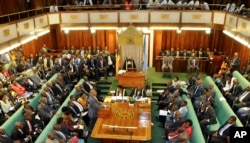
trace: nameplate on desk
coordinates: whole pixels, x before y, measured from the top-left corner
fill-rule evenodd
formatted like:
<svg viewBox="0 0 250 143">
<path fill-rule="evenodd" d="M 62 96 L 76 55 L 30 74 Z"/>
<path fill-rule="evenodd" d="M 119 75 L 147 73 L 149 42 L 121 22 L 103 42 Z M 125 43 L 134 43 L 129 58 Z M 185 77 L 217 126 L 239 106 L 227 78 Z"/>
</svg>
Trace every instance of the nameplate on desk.
<svg viewBox="0 0 250 143">
<path fill-rule="evenodd" d="M 128 100 L 128 96 L 112 96 L 111 100 L 114 101 L 127 101 Z"/>
</svg>

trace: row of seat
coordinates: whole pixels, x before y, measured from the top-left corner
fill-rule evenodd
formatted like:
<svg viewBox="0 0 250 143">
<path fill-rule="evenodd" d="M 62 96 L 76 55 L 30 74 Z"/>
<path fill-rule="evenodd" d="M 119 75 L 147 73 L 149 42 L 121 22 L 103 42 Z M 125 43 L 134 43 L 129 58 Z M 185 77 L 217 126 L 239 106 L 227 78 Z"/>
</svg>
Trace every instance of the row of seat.
<svg viewBox="0 0 250 143">
<path fill-rule="evenodd" d="M 209 76 L 207 76 L 204 81 L 203 84 L 206 88 L 207 87 L 211 84 L 215 85 L 214 86 L 215 95 L 214 99 L 216 103 L 217 107 L 215 109 L 217 123 L 212 125 L 208 125 L 207 128 L 209 131 L 213 131 L 216 130 L 226 122 L 229 117 L 233 115 L 237 117 L 236 114 L 234 113 L 232 109 L 227 102 L 225 98 L 219 89 L 215 84 L 214 80 Z M 236 125 L 236 126 L 241 127 L 243 127 L 243 125 L 239 119 L 237 118 Z M 239 80 L 240 82 L 240 79 Z"/>
<path fill-rule="evenodd" d="M 68 96 L 60 107 L 56 113 L 47 125 L 43 130 L 43 131 L 39 136 L 35 142 L 36 143 L 41 143 L 46 141 L 47 135 L 49 132 L 53 131 L 53 127 L 56 123 L 57 122 L 57 118 L 61 116 L 62 114 L 62 110 L 61 112 L 62 107 L 67 106 L 69 99 L 70 101 L 70 96 L 69 96 Z M 76 91 L 75 88 L 70 92 L 70 94 L 68 95 L 74 95 Z M 82 85 L 84 81 L 82 78 L 77 84 L 81 84 Z"/>
<path fill-rule="evenodd" d="M 23 111 L 23 107 L 24 109 L 23 104 L 9 119 L 2 124 L 1 128 L 3 128 L 7 131 L 5 132 L 10 135 L 14 127 L 15 123 L 15 122 L 22 121 L 23 119 L 23 115 L 22 117 Z M 39 101 L 39 100 L 41 97 L 41 93 L 44 88 L 46 85 L 44 84 L 38 94 L 37 92 L 32 99 L 31 99 L 29 104 L 35 109 L 37 108 Z M 47 81 L 50 82 L 56 79 L 57 78 L 57 74 L 54 75 Z"/>
</svg>

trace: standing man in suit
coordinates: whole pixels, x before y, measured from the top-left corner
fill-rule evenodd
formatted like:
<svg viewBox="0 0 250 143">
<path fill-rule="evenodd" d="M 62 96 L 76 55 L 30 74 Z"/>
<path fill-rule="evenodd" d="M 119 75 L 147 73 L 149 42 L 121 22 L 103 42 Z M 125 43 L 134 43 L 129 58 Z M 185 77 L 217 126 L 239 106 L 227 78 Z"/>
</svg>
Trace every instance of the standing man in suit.
<svg viewBox="0 0 250 143">
<path fill-rule="evenodd" d="M 204 136 L 206 137 L 206 129 L 207 125 L 215 124 L 217 123 L 216 118 L 215 110 L 210 106 L 210 101 L 206 101 L 203 105 L 200 110 L 201 111 L 197 113 L 197 116 L 200 122 L 200 126 Z"/>
<path fill-rule="evenodd" d="M 97 94 L 96 90 L 92 89 L 90 92 L 89 101 L 89 111 L 88 113 L 90 121 L 89 126 L 89 128 L 90 132 L 91 132 L 94 126 L 97 119 L 97 113 L 100 108 L 105 108 L 105 105 L 103 105 L 99 102 L 98 102 L 97 98 Z"/>
<path fill-rule="evenodd" d="M 170 78 L 172 76 L 173 66 L 172 66 L 174 58 L 168 54 L 167 55 L 163 57 L 162 65 L 161 70 L 162 68 L 163 77 L 165 77 L 165 73 L 164 75 L 166 69 L 169 69 L 170 73 Z"/>
<path fill-rule="evenodd" d="M 237 119 L 236 116 L 230 116 L 228 120 L 216 131 L 213 131 L 209 133 L 209 138 L 208 143 L 227 143 L 230 139 L 230 131 L 231 127 L 234 127 Z"/>
<path fill-rule="evenodd" d="M 199 60 L 200 59 L 196 58 L 195 54 L 192 54 L 192 56 L 188 61 L 188 65 L 187 70 L 188 68 L 188 74 L 191 74 L 192 70 L 195 70 L 196 75 L 195 73 L 196 77 L 197 76 L 199 72 Z"/>
<path fill-rule="evenodd" d="M 99 80 L 100 76 L 104 76 L 104 79 L 107 80 L 107 69 L 108 65 L 106 59 L 104 59 L 102 55 L 100 55 L 98 60 L 97 61 L 96 65 L 97 71 L 97 80 Z"/>
<path fill-rule="evenodd" d="M 238 57 L 238 52 L 236 52 L 235 51 L 234 56 L 231 63 L 231 72 L 236 71 L 234 70 L 239 71 L 240 69 L 240 64 L 241 60 L 239 56 Z"/>
<path fill-rule="evenodd" d="M 44 124 L 48 124 L 53 115 L 53 112 L 47 103 L 47 101 L 46 97 L 41 97 L 39 101 L 38 107 L 37 108 L 39 117 L 44 121 Z"/>
</svg>

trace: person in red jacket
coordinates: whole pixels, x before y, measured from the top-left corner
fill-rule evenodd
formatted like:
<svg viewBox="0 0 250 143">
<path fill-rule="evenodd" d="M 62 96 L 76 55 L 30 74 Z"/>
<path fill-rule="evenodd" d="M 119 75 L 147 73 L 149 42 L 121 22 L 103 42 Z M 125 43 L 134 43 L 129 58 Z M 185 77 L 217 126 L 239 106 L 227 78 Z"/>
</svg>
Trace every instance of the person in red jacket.
<svg viewBox="0 0 250 143">
<path fill-rule="evenodd" d="M 26 89 L 14 80 L 10 83 L 13 83 L 10 85 L 10 89 L 14 91 L 17 95 L 17 96 L 21 97 L 28 98 L 33 95 L 33 92 L 30 92 L 26 91 Z"/>
</svg>

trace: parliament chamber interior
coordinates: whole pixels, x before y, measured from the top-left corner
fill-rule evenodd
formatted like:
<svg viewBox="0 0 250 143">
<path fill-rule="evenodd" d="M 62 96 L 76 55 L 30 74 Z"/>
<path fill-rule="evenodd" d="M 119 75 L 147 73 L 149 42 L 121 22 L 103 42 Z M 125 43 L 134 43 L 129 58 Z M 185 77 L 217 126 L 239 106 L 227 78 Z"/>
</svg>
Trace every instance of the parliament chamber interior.
<svg viewBox="0 0 250 143">
<path fill-rule="evenodd" d="M 246 0 L 94 0 L 9 0 L 0 2 L 0 126 L 0 143 L 7 143 L 119 143 L 222 143 L 237 143 L 230 135 L 234 127 L 249 127 L 250 115 L 250 26 L 249 11 L 250 1 Z"/>
</svg>

